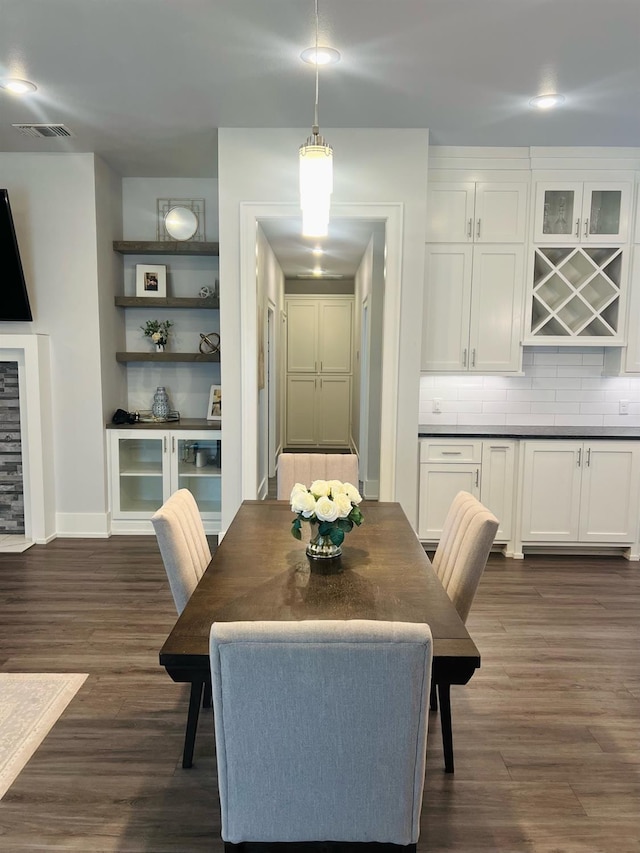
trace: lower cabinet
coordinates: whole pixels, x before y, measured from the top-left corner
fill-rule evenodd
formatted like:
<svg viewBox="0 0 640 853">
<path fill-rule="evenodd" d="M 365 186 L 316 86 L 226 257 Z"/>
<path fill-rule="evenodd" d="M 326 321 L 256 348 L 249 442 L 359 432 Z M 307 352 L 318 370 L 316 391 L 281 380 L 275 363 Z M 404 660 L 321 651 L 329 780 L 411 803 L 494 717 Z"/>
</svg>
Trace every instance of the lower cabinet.
<svg viewBox="0 0 640 853">
<path fill-rule="evenodd" d="M 135 427 L 128 429 L 108 430 L 111 474 L 110 480 L 112 527 L 112 533 L 128 533 L 153 532 L 149 520 L 154 513 L 174 491 L 186 487 L 195 496 L 207 534 L 219 532 L 221 521 L 221 431 L 207 429 L 188 431 L 181 429 L 147 429 Z"/>
<path fill-rule="evenodd" d="M 524 442 L 524 457 L 522 491 L 522 544 L 564 542 L 573 543 L 632 544 L 638 540 L 638 514 L 640 507 L 640 444 L 633 441 L 580 441 L 553 440 Z"/>
<path fill-rule="evenodd" d="M 455 495 L 462 490 L 470 492 L 494 513 L 500 522 L 495 541 L 505 543 L 512 539 L 515 472 L 515 459 L 516 443 L 512 441 L 472 440 L 444 440 L 427 439 L 419 441 L 420 453 L 419 502 L 418 536 L 425 541 L 436 542 L 440 539 L 446 514 Z"/>
<path fill-rule="evenodd" d="M 288 374 L 287 382 L 286 442 L 288 446 L 297 447 L 323 446 L 348 447 L 350 443 L 351 387 L 351 376 L 327 375 L 319 376 L 300 374 Z"/>
</svg>

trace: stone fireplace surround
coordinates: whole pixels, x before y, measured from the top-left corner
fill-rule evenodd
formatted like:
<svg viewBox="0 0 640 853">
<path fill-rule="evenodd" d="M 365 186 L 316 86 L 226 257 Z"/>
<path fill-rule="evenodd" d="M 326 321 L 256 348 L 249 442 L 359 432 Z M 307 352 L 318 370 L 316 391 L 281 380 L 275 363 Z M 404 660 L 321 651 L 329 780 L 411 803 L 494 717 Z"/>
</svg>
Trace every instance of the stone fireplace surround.
<svg viewBox="0 0 640 853">
<path fill-rule="evenodd" d="M 40 334 L 16 335 L 0 334 L 0 361 L 17 362 L 19 391 L 24 494 L 25 538 L 23 548 L 7 548 L 7 550 L 23 550 L 33 544 L 43 544 L 55 538 L 55 501 L 53 467 L 52 416 L 50 382 L 49 336 Z"/>
</svg>

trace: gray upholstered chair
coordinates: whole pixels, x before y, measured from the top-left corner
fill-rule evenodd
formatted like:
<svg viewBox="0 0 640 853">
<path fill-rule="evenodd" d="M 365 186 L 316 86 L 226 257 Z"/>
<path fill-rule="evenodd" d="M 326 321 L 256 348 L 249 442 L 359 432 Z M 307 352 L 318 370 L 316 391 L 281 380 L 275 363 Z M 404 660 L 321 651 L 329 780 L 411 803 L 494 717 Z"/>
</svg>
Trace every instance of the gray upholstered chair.
<svg viewBox="0 0 640 853">
<path fill-rule="evenodd" d="M 454 498 L 445 519 L 442 535 L 431 563 L 462 620 L 466 622 L 479 582 L 484 570 L 499 524 L 498 519 L 470 493 L 461 491 Z M 432 683 L 430 704 L 433 711 L 437 709 L 436 689 L 440 704 L 440 711 L 446 771 L 454 772 L 451 720 L 450 695 L 450 684 L 438 682 L 437 676 Z"/>
<path fill-rule="evenodd" d="M 226 851 L 251 849 L 250 841 L 298 851 L 318 848 L 311 843 L 324 842 L 322 850 L 351 851 L 361 842 L 378 842 L 378 850 L 416 849 L 423 793 L 432 653 L 431 631 L 427 625 L 364 620 L 311 622 L 246 622 L 214 623 L 211 630 L 210 653 L 223 840 Z"/>
<path fill-rule="evenodd" d="M 178 614 L 182 611 L 211 559 L 211 553 L 195 498 L 188 489 L 180 489 L 173 494 L 151 518 Z M 183 756 L 183 768 L 191 767 L 200 705 L 204 693 L 209 697 L 209 686 L 203 682 L 192 682 Z M 205 705 L 211 700 L 205 698 Z"/>
<path fill-rule="evenodd" d="M 283 453 L 278 456 L 277 473 L 277 499 L 282 500 L 289 500 L 294 483 L 299 482 L 309 486 L 315 479 L 334 479 L 350 483 L 358 489 L 358 457 L 354 454 L 288 453 Z"/>
</svg>

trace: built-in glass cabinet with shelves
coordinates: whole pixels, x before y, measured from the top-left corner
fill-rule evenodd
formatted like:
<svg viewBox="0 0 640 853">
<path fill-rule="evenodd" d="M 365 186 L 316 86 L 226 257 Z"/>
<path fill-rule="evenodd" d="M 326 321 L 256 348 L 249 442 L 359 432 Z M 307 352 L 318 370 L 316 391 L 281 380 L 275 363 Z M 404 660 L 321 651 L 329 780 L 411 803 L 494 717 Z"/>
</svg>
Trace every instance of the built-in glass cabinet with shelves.
<svg viewBox="0 0 640 853">
<path fill-rule="evenodd" d="M 537 182 L 536 187 L 533 239 L 535 243 L 573 244 L 588 243 L 624 243 L 628 240 L 632 187 L 631 182 L 603 182 L 553 181 L 555 182 Z"/>
</svg>

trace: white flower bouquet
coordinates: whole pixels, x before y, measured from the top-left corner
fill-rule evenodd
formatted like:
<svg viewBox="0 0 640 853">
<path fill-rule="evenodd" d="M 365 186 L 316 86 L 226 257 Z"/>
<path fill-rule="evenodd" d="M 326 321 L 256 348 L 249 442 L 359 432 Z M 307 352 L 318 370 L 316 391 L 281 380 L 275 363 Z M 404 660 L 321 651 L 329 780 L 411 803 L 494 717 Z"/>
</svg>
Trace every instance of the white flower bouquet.
<svg viewBox="0 0 640 853">
<path fill-rule="evenodd" d="M 153 342 L 157 345 L 166 345 L 168 340 L 169 330 L 173 324 L 171 321 L 148 320 L 145 325 L 140 327 L 146 337 L 150 337 Z"/>
<path fill-rule="evenodd" d="M 335 546 L 341 546 L 345 533 L 351 531 L 354 525 L 359 526 L 363 520 L 363 516 L 358 506 L 363 499 L 354 485 L 336 480 L 316 480 L 309 487 L 300 483 L 295 484 L 290 496 L 291 508 L 296 516 L 292 523 L 291 534 L 298 540 L 302 539 L 301 532 L 302 522 L 308 522 L 313 525 L 318 524 L 318 536 L 328 537 Z"/>
</svg>

